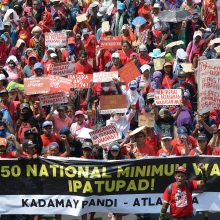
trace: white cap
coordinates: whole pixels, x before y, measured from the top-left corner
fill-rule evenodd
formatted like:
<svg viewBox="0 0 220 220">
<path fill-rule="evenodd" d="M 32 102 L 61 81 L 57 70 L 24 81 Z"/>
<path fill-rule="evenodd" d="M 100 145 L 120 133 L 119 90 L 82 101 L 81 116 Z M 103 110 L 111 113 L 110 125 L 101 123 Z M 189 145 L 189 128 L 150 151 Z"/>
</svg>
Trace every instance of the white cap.
<svg viewBox="0 0 220 220">
<path fill-rule="evenodd" d="M 6 78 L 4 74 L 0 74 L 0 80 L 6 80 Z"/>
<path fill-rule="evenodd" d="M 114 52 L 116 53 L 113 53 L 111 57 L 114 58 L 119 58 L 120 60 L 120 54 L 118 52 Z"/>
<path fill-rule="evenodd" d="M 57 54 L 56 53 L 52 53 L 51 52 L 50 57 L 53 58 L 57 57 Z"/>
<path fill-rule="evenodd" d="M 143 44 L 142 43 L 139 47 L 139 51 L 142 52 L 143 51 L 147 51 L 147 47 Z"/>
<path fill-rule="evenodd" d="M 159 3 L 155 3 L 153 6 L 153 8 L 160 8 L 160 4 Z"/>
<path fill-rule="evenodd" d="M 193 37 L 194 41 L 196 37 L 199 36 L 202 38 L 202 32 L 200 31 L 195 31 Z"/>
<path fill-rule="evenodd" d="M 186 56 L 186 52 L 181 48 L 179 48 L 176 53 L 176 57 L 182 60 L 185 60 L 187 55 Z"/>
<path fill-rule="evenodd" d="M 151 67 L 151 66 L 147 64 L 145 64 L 141 66 L 140 69 L 143 74 L 147 69 L 150 73 Z"/>
</svg>

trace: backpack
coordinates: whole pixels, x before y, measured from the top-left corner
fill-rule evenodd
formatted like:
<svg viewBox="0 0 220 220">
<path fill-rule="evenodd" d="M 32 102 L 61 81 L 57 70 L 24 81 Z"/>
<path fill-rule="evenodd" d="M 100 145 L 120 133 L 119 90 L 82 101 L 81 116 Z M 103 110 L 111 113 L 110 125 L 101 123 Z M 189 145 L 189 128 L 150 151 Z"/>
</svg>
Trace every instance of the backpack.
<svg viewBox="0 0 220 220">
<path fill-rule="evenodd" d="M 186 185 L 190 192 L 191 194 L 192 192 L 192 187 L 190 183 L 188 182 L 190 181 L 186 181 Z M 168 192 L 170 196 L 172 192 L 172 187 L 173 183 L 171 183 L 168 187 Z"/>
<path fill-rule="evenodd" d="M 33 127 L 31 125 L 28 121 L 27 123 L 21 122 L 21 124 L 17 132 L 17 137 L 20 143 L 23 143 L 24 139 L 24 135 L 25 131 L 26 131 L 31 128 Z"/>
</svg>

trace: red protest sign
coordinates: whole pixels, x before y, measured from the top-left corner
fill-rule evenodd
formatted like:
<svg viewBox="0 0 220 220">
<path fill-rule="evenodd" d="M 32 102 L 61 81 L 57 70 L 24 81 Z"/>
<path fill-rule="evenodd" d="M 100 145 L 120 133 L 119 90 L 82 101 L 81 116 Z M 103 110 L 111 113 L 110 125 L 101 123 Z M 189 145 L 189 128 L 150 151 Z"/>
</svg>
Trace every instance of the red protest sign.
<svg viewBox="0 0 220 220">
<path fill-rule="evenodd" d="M 38 77 L 34 78 L 24 78 L 24 93 L 27 95 L 42 94 L 49 93 L 50 91 L 50 84 L 47 78 L 41 77 Z"/>
<path fill-rule="evenodd" d="M 155 95 L 154 98 L 155 105 L 164 105 L 171 106 L 180 105 L 182 102 L 182 93 L 181 89 L 159 89 L 155 91 Z"/>
<path fill-rule="evenodd" d="M 61 76 L 66 76 L 72 74 L 76 73 L 75 72 L 75 65 L 74 61 L 70 61 L 68 62 L 64 62 L 52 64 L 52 75 Z"/>
<path fill-rule="evenodd" d="M 122 39 L 121 36 L 108 36 L 106 37 L 102 37 L 100 40 L 100 42 L 101 48 L 114 50 L 117 49 L 121 49 L 121 43 Z"/>
<path fill-rule="evenodd" d="M 49 75 L 48 78 L 50 82 L 50 93 L 52 93 L 65 92 L 68 97 L 69 95 L 69 93 L 72 86 L 71 83 L 72 85 L 72 81 L 73 80 L 62 77 L 51 75 Z"/>
<path fill-rule="evenodd" d="M 81 89 L 88 88 L 90 87 L 90 83 L 93 79 L 93 75 L 92 74 L 76 73 L 78 74 L 68 75 L 68 78 L 72 80 L 72 87 L 77 89 Z"/>
<path fill-rule="evenodd" d="M 61 48 L 66 46 L 67 44 L 67 36 L 66 32 L 46 32 L 45 35 L 45 46 L 49 48 L 57 48 L 57 47 Z"/>
<path fill-rule="evenodd" d="M 111 114 L 112 112 L 121 113 L 125 113 L 127 109 L 127 99 L 126 95 L 108 95 L 106 96 L 100 96 L 100 113 L 103 114 Z"/>
<path fill-rule="evenodd" d="M 140 76 L 140 73 L 134 62 L 135 61 L 132 61 L 126 64 L 121 68 L 118 71 L 120 77 L 126 84 L 126 85 L 130 82 L 135 79 L 139 76 Z"/>
<path fill-rule="evenodd" d="M 96 144 L 102 145 L 107 143 L 112 142 L 119 139 L 119 136 L 116 130 L 115 126 L 111 125 L 107 125 L 109 126 L 106 126 L 96 130 L 89 133 L 93 142 L 93 144 L 98 145 Z"/>
<path fill-rule="evenodd" d="M 49 105 L 58 104 L 67 103 L 68 101 L 66 94 L 63 92 L 58 93 L 48 94 L 40 95 L 39 98 L 41 106 L 45 106 Z"/>
</svg>

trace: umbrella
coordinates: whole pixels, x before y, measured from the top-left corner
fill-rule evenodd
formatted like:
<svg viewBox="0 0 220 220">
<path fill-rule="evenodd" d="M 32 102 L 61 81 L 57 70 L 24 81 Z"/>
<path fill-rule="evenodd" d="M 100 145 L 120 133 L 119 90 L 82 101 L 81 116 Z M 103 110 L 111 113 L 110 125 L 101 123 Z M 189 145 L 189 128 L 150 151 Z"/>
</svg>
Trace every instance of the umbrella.
<svg viewBox="0 0 220 220">
<path fill-rule="evenodd" d="M 144 17 L 140 16 L 136 17 L 132 22 L 132 25 L 137 26 L 135 27 L 140 26 L 146 23 L 147 21 Z"/>
<path fill-rule="evenodd" d="M 189 18 L 191 14 L 188 11 L 180 9 L 176 9 L 174 10 L 167 10 L 160 12 L 159 16 L 158 16 L 161 21 L 166 22 L 177 23 L 185 20 Z"/>
</svg>

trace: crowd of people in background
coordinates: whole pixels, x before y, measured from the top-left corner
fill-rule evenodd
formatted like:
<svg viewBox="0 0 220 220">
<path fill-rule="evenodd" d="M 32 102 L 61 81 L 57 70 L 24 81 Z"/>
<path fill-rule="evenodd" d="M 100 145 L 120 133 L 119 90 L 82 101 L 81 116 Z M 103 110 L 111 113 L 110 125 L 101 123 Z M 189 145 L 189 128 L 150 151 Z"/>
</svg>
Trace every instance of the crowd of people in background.
<svg viewBox="0 0 220 220">
<path fill-rule="evenodd" d="M 220 109 L 211 109 L 200 114 L 197 109 L 198 99 L 197 78 L 199 77 L 198 64 L 200 60 L 220 58 L 220 24 L 218 18 L 216 0 L 127 0 L 123 1 L 107 0 L 94 1 L 90 0 L 2 0 L 0 4 L 0 130 L 0 158 L 36 158 L 43 156 L 75 157 L 84 159 L 113 160 L 133 159 L 151 156 L 167 157 L 172 156 L 220 155 Z M 125 65 L 133 61 L 140 72 L 139 76 L 127 84 L 119 77 L 104 83 L 91 83 L 88 89 L 72 89 L 67 103 L 59 105 L 41 106 L 38 95 L 26 95 L 22 89 L 25 78 L 42 77 L 52 74 L 52 65 L 68 61 L 75 61 L 75 73 L 91 74 L 102 71 L 106 72 L 117 71 Z M 83 133 L 84 128 L 96 130 L 107 125 L 114 125 L 119 135 L 119 141 L 102 146 L 94 145 L 90 137 Z M 112 112 L 104 115 L 99 113 L 99 96 L 120 95 L 127 96 L 128 109 L 123 113 Z M 154 102 L 155 91 L 159 89 L 182 89 L 182 103 L 178 106 L 156 106 Z M 65 32 L 67 36 L 67 46 L 62 48 L 46 48 L 45 43 L 45 36 L 46 32 Z M 121 36 L 121 49 L 102 49 L 100 42 L 102 38 L 109 36 Z M 160 14 L 169 10 L 187 12 L 188 16 L 181 20 L 181 14 L 177 14 L 177 22 L 164 22 Z M 138 126 L 138 119 L 141 115 L 146 115 L 155 119 L 153 125 Z M 154 60 L 158 58 L 163 58 L 165 62 L 160 70 L 155 70 Z M 102 22 L 108 22 L 109 26 L 103 30 Z M 117 213 L 114 217 L 118 220 L 123 217 Z M 182 42 L 169 47 L 171 42 Z M 86 19 L 77 19 L 84 14 Z M 81 219 L 88 219 L 85 214 Z M 109 214 L 110 219 L 115 215 Z M 93 219 L 93 213 L 89 219 Z"/>
</svg>

